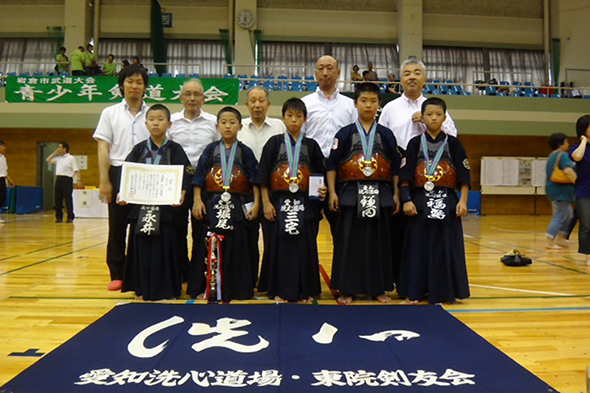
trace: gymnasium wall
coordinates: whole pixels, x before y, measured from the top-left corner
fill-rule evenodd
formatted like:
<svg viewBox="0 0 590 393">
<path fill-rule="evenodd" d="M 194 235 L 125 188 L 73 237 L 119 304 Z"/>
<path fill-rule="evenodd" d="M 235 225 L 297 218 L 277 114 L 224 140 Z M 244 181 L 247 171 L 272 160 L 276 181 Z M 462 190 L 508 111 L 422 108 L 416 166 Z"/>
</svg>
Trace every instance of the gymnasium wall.
<svg viewBox="0 0 590 393">
<path fill-rule="evenodd" d="M 338 1 L 323 2 L 298 0 L 286 2 L 280 1 L 258 1 L 256 28 L 264 31 L 264 40 L 295 41 L 333 41 L 374 43 L 383 42 L 395 43 L 397 39 L 397 21 L 396 2 L 387 0 L 358 2 Z M 523 0 L 517 3 L 507 0 L 496 1 L 496 7 L 490 8 L 485 0 L 446 0 L 443 8 L 435 1 L 424 1 L 424 42 L 443 44 L 453 43 L 468 46 L 512 46 L 542 47 L 542 0 Z M 164 12 L 173 14 L 173 27 L 165 31 L 168 38 L 219 39 L 219 29 L 230 28 L 228 1 L 187 1 L 159 0 Z M 65 0 L 36 0 L 22 1 L 4 0 L 0 6 L 0 15 L 10 15 L 9 23 L 0 24 L 0 36 L 44 36 L 49 26 L 64 26 Z M 149 38 L 150 24 L 150 1 L 100 0 L 100 37 Z M 502 11 L 502 2 L 510 9 L 509 13 Z"/>
<path fill-rule="evenodd" d="M 547 139 L 551 133 L 562 132 L 571 137 L 570 143 L 575 143 L 575 122 L 581 115 L 590 113 L 590 100 L 497 97 L 475 96 L 444 96 L 459 132 L 459 138 L 465 146 L 471 164 L 474 190 L 479 190 L 480 160 L 482 156 L 528 156 L 541 157 L 550 154 Z M 101 112 L 107 104 L 14 104 L 0 103 L 0 138 L 7 143 L 10 174 L 19 185 L 36 185 L 36 148 L 38 142 L 57 142 L 64 140 L 70 143 L 73 155 L 88 155 L 88 170 L 82 172 L 82 179 L 85 184 L 98 186 L 96 142 L 92 139 L 93 130 L 97 123 Z M 483 200 L 483 211 L 488 214 L 540 214 L 548 214 L 551 210 L 544 197 L 524 197 L 486 196 Z M 308 93 L 272 92 L 269 116 L 279 118 L 281 105 L 287 99 L 293 96 L 301 97 Z M 245 116 L 249 115 L 245 104 L 245 92 L 240 92 L 238 109 Z M 221 107 L 216 105 L 205 105 L 204 110 L 215 115 Z M 172 112 L 181 111 L 181 104 L 168 105 Z M 529 199 L 538 203 L 522 203 Z M 0 89 L 0 102 L 3 97 Z"/>
<path fill-rule="evenodd" d="M 562 132 L 574 136 L 574 121 L 583 114 L 590 113 L 590 100 L 570 100 L 474 96 L 470 97 L 445 97 L 471 161 L 474 189 L 479 189 L 479 161 L 482 156 L 545 156 L 550 152 L 546 144 L 547 136 L 554 132 Z M 398 1 L 374 0 L 319 2 L 315 0 L 257 0 L 257 29 L 264 30 L 264 40 L 323 42 L 397 43 Z M 422 0 L 423 14 L 423 39 L 425 45 L 436 45 L 543 49 L 543 0 L 498 0 L 491 2 L 484 0 Z M 88 155 L 89 169 L 81 174 L 85 184 L 98 185 L 96 145 L 91 136 L 104 104 L 6 104 L 0 88 L 0 139 L 7 141 L 7 154 L 11 175 L 19 185 L 36 185 L 36 147 L 38 142 L 69 141 L 73 155 Z M 173 13 L 174 27 L 166 30 L 167 37 L 187 39 L 219 39 L 219 29 L 234 28 L 229 12 L 229 0 L 159 0 L 164 12 Z M 590 53 L 587 49 L 589 38 L 585 23 L 590 17 L 590 6 L 586 0 L 551 1 L 551 36 L 561 39 L 561 78 L 565 73 L 565 68 L 588 68 Z M 63 26 L 66 3 L 74 0 L 3 0 L 0 4 L 0 15 L 5 16 L 0 27 L 0 37 L 45 37 L 49 26 Z M 100 38 L 149 38 L 149 1 L 135 0 L 100 0 Z M 548 213 L 543 197 L 493 197 L 484 198 L 484 213 Z M 306 94 L 274 92 L 270 116 L 280 117 L 280 104 L 288 98 Z M 246 116 L 245 98 L 242 92 L 238 109 Z M 219 106 L 206 106 L 205 111 L 216 113 Z M 180 105 L 171 105 L 171 111 L 181 110 Z"/>
<path fill-rule="evenodd" d="M 326 42 L 398 43 L 398 24 L 397 1 L 386 0 L 338 1 L 292 0 L 288 2 L 276 0 L 257 0 L 257 22 L 254 28 L 264 31 L 263 40 Z M 543 26 L 544 0 L 496 0 L 492 2 L 485 0 L 422 0 L 423 16 L 423 41 L 426 45 L 543 49 Z M 164 12 L 173 14 L 173 28 L 166 29 L 166 36 L 173 39 L 219 39 L 219 30 L 233 28 L 229 10 L 229 0 L 159 0 Z M 590 4 L 585 0 L 548 0 L 550 4 L 551 37 L 561 40 L 560 77 L 564 77 L 566 68 L 588 68 L 590 53 L 586 48 L 590 35 L 585 26 L 590 17 Z M 68 0 L 3 0 L 0 4 L 0 15 L 4 16 L 0 29 L 0 37 L 48 37 L 48 27 L 63 26 L 66 5 Z M 99 29 L 101 38 L 149 38 L 150 1 L 132 0 L 95 0 L 100 2 Z"/>
<path fill-rule="evenodd" d="M 367 0 L 359 1 L 337 0 L 320 2 L 313 0 L 292 0 L 288 2 L 276 0 L 254 0 L 257 4 L 257 22 L 253 28 L 263 30 L 263 40 L 326 42 L 398 43 L 398 1 L 386 0 Z M 485 0 L 405 0 L 422 3 L 423 13 L 423 43 L 428 45 L 543 49 L 543 32 L 544 0 L 496 0 L 492 2 Z M 585 25 L 590 16 L 590 4 L 585 0 L 547 0 L 550 5 L 550 36 L 561 41 L 560 80 L 565 76 L 565 68 L 587 69 L 590 59 L 587 43 L 590 37 Z M 235 28 L 230 17 L 229 0 L 159 0 L 164 12 L 173 13 L 173 28 L 166 29 L 166 37 L 190 39 L 219 39 L 219 30 Z M 48 28 L 65 25 L 65 12 L 67 1 L 83 1 L 79 0 L 3 0 L 0 4 L 0 15 L 5 16 L 0 27 L 0 37 L 48 37 Z M 93 0 L 99 3 L 99 38 L 149 38 L 149 1 L 134 0 Z"/>
</svg>

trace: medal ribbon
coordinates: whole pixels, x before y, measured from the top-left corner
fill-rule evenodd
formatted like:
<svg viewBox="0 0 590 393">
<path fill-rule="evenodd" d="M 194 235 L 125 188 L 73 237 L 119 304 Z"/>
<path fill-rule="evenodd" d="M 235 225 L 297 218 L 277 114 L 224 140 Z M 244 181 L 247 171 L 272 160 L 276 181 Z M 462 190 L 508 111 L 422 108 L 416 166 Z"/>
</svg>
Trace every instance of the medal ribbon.
<svg viewBox="0 0 590 393">
<path fill-rule="evenodd" d="M 355 124 L 359 133 L 361 137 L 361 141 L 364 158 L 364 162 L 370 162 L 372 159 L 372 155 L 373 151 L 376 132 L 377 123 L 374 121 L 369 132 L 367 135 L 364 129 L 359 120 L 356 120 Z"/>
<path fill-rule="evenodd" d="M 163 155 L 164 149 L 168 142 L 168 140 L 166 137 L 164 141 L 162 144 L 158 149 L 156 153 L 156 157 L 154 161 L 154 165 L 159 165 L 160 160 L 161 162 L 161 158 Z M 150 154 L 153 150 L 152 144 L 151 142 L 151 138 L 148 138 L 147 143 L 147 147 Z M 147 164 L 152 164 L 152 157 L 146 157 Z"/>
<path fill-rule="evenodd" d="M 231 181 L 231 175 L 235 158 L 238 143 L 234 142 L 230 148 L 229 157 L 227 157 L 225 144 L 222 140 L 220 143 L 220 155 L 222 171 L 222 187 L 226 190 L 230 188 L 229 186 Z"/>
<path fill-rule="evenodd" d="M 431 177 L 429 176 L 433 176 L 440 161 L 446 145 L 447 143 L 448 137 L 447 135 L 436 153 L 432 161 L 430 161 L 426 138 L 425 134 L 422 134 L 421 139 L 421 144 L 422 150 L 424 154 L 426 162 L 426 171 L 425 175 Z"/>
<path fill-rule="evenodd" d="M 302 143 L 303 135 L 304 134 L 300 133 L 293 149 L 292 150 L 292 145 L 290 139 L 291 139 L 288 133 L 285 133 L 284 137 L 285 139 L 285 143 L 291 178 L 291 180 L 297 179 L 298 170 L 300 157 L 300 152 Z"/>
</svg>

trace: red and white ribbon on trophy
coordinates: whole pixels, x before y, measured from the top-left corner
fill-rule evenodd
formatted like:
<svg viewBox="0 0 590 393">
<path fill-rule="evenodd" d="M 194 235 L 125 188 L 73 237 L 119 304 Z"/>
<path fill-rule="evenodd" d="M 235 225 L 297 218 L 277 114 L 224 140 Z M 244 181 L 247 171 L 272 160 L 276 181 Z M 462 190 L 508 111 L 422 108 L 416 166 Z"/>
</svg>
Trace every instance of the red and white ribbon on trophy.
<svg viewBox="0 0 590 393">
<path fill-rule="evenodd" d="M 221 243 L 225 236 L 209 232 L 206 234 L 209 236 L 208 245 L 207 270 L 206 277 L 206 287 L 204 297 L 204 299 L 212 300 L 212 296 L 217 301 L 222 301 L 223 281 L 223 268 L 221 248 Z"/>
</svg>

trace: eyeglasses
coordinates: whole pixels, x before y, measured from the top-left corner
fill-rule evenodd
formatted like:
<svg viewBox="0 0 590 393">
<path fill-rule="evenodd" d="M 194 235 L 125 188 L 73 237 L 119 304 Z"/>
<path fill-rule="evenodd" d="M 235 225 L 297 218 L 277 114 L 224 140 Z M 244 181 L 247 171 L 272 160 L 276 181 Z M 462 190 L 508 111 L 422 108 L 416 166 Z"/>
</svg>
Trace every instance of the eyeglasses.
<svg viewBox="0 0 590 393">
<path fill-rule="evenodd" d="M 185 92 L 181 94 L 184 97 L 190 98 L 192 97 L 199 98 L 204 96 L 204 93 L 197 93 Z"/>
</svg>

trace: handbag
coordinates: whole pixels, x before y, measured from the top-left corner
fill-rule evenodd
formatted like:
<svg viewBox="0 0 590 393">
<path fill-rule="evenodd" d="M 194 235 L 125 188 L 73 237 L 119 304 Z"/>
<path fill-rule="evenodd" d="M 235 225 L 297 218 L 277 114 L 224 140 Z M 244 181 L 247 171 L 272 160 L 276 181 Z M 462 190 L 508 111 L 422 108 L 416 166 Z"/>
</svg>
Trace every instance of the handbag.
<svg viewBox="0 0 590 393">
<path fill-rule="evenodd" d="M 572 184 L 574 183 L 567 175 L 564 171 L 559 168 L 559 163 L 561 155 L 565 153 L 560 153 L 558 156 L 554 166 L 553 171 L 551 175 L 550 180 L 555 183 L 568 184 Z"/>
</svg>

